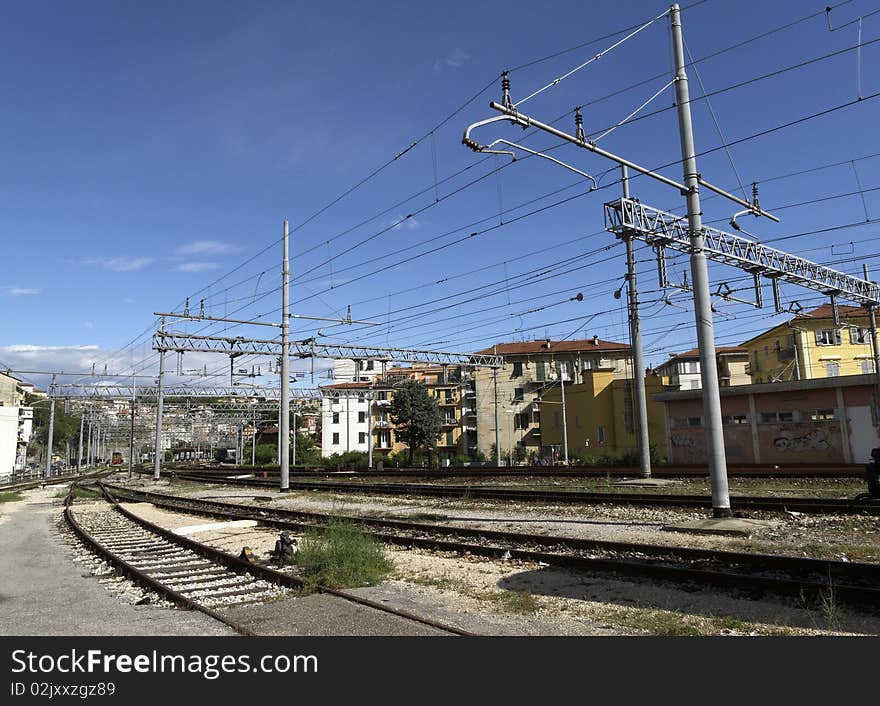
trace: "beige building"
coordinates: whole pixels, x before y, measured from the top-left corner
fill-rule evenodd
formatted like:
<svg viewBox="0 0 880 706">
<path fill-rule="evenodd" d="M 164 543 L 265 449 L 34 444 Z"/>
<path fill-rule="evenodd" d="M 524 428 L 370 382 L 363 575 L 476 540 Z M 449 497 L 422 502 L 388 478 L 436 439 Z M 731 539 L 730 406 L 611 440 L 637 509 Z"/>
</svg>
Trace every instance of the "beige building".
<svg viewBox="0 0 880 706">
<path fill-rule="evenodd" d="M 680 354 L 672 354 L 670 359 L 657 368 L 657 372 L 663 377 L 665 384 L 680 390 L 701 389 L 701 373 L 699 349 L 695 348 Z M 749 373 L 749 349 L 740 346 L 716 347 L 716 361 L 720 387 L 748 384 L 752 383 Z"/>
<path fill-rule="evenodd" d="M 517 445 L 524 449 L 526 457 L 540 453 L 543 444 L 541 432 L 541 413 L 534 400 L 560 384 L 560 377 L 566 385 L 580 380 L 585 371 L 609 371 L 614 379 L 632 379 L 630 345 L 600 340 L 597 336 L 590 339 L 563 341 L 542 340 L 525 342 L 501 343 L 476 353 L 503 355 L 505 365 L 497 371 L 497 388 L 500 446 L 502 457 L 510 454 L 515 457 Z M 476 409 L 477 449 L 490 460 L 496 436 L 495 413 L 495 381 L 492 368 L 477 368 L 474 373 Z"/>
</svg>

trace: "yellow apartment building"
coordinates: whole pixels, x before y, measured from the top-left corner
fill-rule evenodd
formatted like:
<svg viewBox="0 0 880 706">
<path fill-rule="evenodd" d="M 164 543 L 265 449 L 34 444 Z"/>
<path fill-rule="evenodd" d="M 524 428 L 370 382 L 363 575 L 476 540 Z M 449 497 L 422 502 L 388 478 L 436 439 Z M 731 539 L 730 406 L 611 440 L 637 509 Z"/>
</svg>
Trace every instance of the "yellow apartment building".
<svg viewBox="0 0 880 706">
<path fill-rule="evenodd" d="M 834 325 L 831 304 L 825 304 L 809 312 L 803 313 L 743 343 L 749 357 L 749 375 L 753 384 L 868 374 L 874 373 L 874 359 L 869 332 L 868 313 L 863 307 L 838 306 L 840 325 Z"/>
<path fill-rule="evenodd" d="M 562 420 L 562 390 L 557 386 L 547 391 L 541 398 L 541 439 L 545 449 L 552 449 L 556 458 L 562 458 L 563 431 L 566 432 L 570 457 L 607 455 L 618 458 L 637 452 L 638 444 L 636 424 L 633 408 L 632 380 L 616 377 L 613 369 L 583 370 L 581 383 L 565 384 L 565 431 Z M 672 389 L 663 384 L 663 378 L 657 373 L 647 373 L 645 382 L 648 404 L 648 424 L 650 441 L 662 458 L 667 456 L 665 409 L 663 403 L 654 400 L 653 395 Z"/>
</svg>

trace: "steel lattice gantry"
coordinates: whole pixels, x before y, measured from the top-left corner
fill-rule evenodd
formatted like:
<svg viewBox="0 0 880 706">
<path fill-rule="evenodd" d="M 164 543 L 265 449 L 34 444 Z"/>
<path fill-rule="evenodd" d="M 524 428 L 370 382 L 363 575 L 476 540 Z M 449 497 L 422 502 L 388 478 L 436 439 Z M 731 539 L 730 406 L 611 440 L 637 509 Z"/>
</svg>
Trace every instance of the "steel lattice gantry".
<svg viewBox="0 0 880 706">
<path fill-rule="evenodd" d="M 244 388 L 224 386 L 203 386 L 169 385 L 162 388 L 162 398 L 220 398 L 230 401 L 238 401 L 244 406 L 249 405 L 244 400 L 253 399 L 280 400 L 280 387 L 250 387 Z M 158 388 L 154 386 L 150 387 L 112 384 L 108 385 L 86 384 L 57 384 L 50 391 L 50 397 L 82 400 L 93 399 L 131 399 L 135 392 L 138 399 L 155 399 L 158 394 Z M 370 395 L 370 390 L 355 388 L 294 388 L 290 389 L 291 399 L 295 401 Z"/>
<path fill-rule="evenodd" d="M 307 340 L 290 342 L 290 355 L 302 358 L 313 357 L 334 359 L 373 360 L 381 361 L 498 368 L 503 365 L 503 356 L 451 352 L 320 343 L 308 338 Z M 160 351 L 185 352 L 214 352 L 233 356 L 253 354 L 260 354 L 277 356 L 281 354 L 281 342 L 276 340 L 261 340 L 232 337 L 202 336 L 177 332 L 157 331 L 153 337 L 153 349 Z"/>
<path fill-rule="evenodd" d="M 750 272 L 758 279 L 763 276 L 774 281 L 780 280 L 815 290 L 832 297 L 832 303 L 838 297 L 869 307 L 880 305 L 880 285 L 838 271 L 752 240 L 710 227 L 703 226 L 704 250 L 707 258 Z M 662 261 L 662 249 L 666 248 L 685 253 L 691 253 L 691 244 L 686 217 L 657 209 L 630 198 L 622 198 L 604 205 L 606 229 L 619 236 L 628 233 L 654 247 Z"/>
</svg>

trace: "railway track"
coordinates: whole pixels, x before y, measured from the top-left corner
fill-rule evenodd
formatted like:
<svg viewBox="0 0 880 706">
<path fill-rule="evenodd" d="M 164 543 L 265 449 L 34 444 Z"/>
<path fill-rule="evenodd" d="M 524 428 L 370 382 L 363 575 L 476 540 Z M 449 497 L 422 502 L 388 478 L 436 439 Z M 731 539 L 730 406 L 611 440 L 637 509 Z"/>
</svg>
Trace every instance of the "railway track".
<svg viewBox="0 0 880 706">
<path fill-rule="evenodd" d="M 833 590 L 836 599 L 850 603 L 876 608 L 880 603 L 880 564 L 824 560 L 787 556 L 748 553 L 524 534 L 374 518 L 346 517 L 382 542 L 393 545 L 469 554 L 497 559 L 503 557 L 583 570 L 680 584 L 731 588 L 745 591 L 817 599 Z M 183 512 L 217 517 L 255 520 L 264 525 L 297 532 L 326 525 L 332 515 L 188 498 L 115 487 L 111 491 L 119 496 Z"/>
<path fill-rule="evenodd" d="M 638 477 L 640 468 L 632 466 L 526 466 L 512 467 L 480 466 L 455 466 L 438 469 L 430 469 L 415 467 L 387 468 L 382 470 L 359 468 L 291 467 L 291 473 L 300 476 L 341 476 L 365 477 L 388 476 L 399 478 L 427 478 L 432 479 L 474 477 L 631 477 Z M 790 465 L 770 464 L 732 465 L 728 466 L 728 477 L 781 478 L 821 477 L 828 478 L 861 478 L 864 471 L 864 464 L 804 464 Z M 225 466 L 210 464 L 186 465 L 188 464 L 165 464 L 169 470 L 220 472 L 254 472 L 276 477 L 280 474 L 277 466 Z M 657 465 L 652 468 L 652 476 L 660 478 L 709 477 L 708 467 L 700 465 L 679 465 L 671 466 Z"/>
<path fill-rule="evenodd" d="M 711 509 L 711 497 L 702 495 L 621 492 L 611 493 L 571 490 L 519 489 L 494 486 L 425 484 L 411 483 L 370 483 L 335 481 L 290 480 L 291 489 L 382 495 L 443 497 L 476 500 L 507 500 L 519 502 L 598 504 L 602 503 Z M 809 497 L 731 496 L 731 507 L 737 511 L 795 512 L 827 514 L 844 514 L 858 512 L 880 516 L 880 502 L 865 500 L 813 498 Z M 174 472 L 177 478 L 183 480 L 267 488 L 275 488 L 279 482 L 273 479 L 210 473 Z"/>
<path fill-rule="evenodd" d="M 108 469 L 106 470 L 96 471 L 80 474 L 70 474 L 40 478 L 36 479 L 0 485 L 0 492 L 16 492 L 30 489 L 38 487 L 42 485 L 53 485 L 65 483 L 73 481 L 104 477 L 116 471 Z"/>
<path fill-rule="evenodd" d="M 174 533 L 139 517 L 120 506 L 108 488 L 98 483 L 108 505 L 100 510 L 80 513 L 75 513 L 72 490 L 65 500 L 64 518 L 75 534 L 93 551 L 134 582 L 156 592 L 178 606 L 202 612 L 245 635 L 253 635 L 249 629 L 224 615 L 220 609 L 236 606 L 262 603 L 293 595 L 304 588 L 304 582 L 296 577 L 265 565 L 250 562 Z M 426 625 L 455 635 L 470 635 L 466 631 L 370 601 L 344 591 L 318 586 L 317 590 L 360 605 Z"/>
</svg>

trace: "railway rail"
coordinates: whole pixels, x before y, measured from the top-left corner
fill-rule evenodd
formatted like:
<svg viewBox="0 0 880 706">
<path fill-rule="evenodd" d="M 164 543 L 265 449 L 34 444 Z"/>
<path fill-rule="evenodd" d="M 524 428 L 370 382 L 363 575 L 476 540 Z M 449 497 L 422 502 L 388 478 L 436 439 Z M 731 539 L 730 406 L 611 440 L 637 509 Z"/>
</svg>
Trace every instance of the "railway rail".
<svg viewBox="0 0 880 706">
<path fill-rule="evenodd" d="M 341 475 L 374 477 L 383 475 L 404 478 L 416 477 L 420 478 L 479 477 L 503 476 L 512 477 L 638 477 L 639 467 L 618 465 L 618 466 L 531 466 L 507 467 L 485 466 L 457 466 L 438 469 L 429 469 L 417 467 L 387 467 L 382 470 L 359 468 L 291 467 L 291 472 L 302 476 L 336 476 Z M 758 464 L 742 465 L 730 464 L 728 468 L 728 477 L 782 478 L 794 477 L 861 478 L 864 471 L 864 464 Z M 172 470 L 194 470 L 224 472 L 236 471 L 265 473 L 271 476 L 278 476 L 278 466 L 223 466 L 215 464 L 188 464 L 176 463 L 163 466 Z M 703 465 L 657 465 L 652 468 L 652 475 L 659 478 L 708 477 L 708 468 Z"/>
<path fill-rule="evenodd" d="M 221 608 L 236 605 L 259 603 L 301 591 L 305 585 L 301 579 L 263 564 L 253 563 L 174 533 L 142 518 L 120 506 L 109 487 L 97 483 L 108 504 L 107 510 L 77 515 L 73 509 L 73 486 L 65 501 L 64 518 L 75 533 L 91 550 L 133 581 L 158 593 L 176 605 L 188 609 L 198 610 L 227 625 L 243 635 L 253 635 L 248 628 L 222 614 Z M 456 635 L 470 635 L 465 631 L 404 611 L 394 609 L 343 591 L 318 585 L 317 590 L 360 605 L 394 615 Z"/>
<path fill-rule="evenodd" d="M 291 489 L 379 495 L 444 497 L 477 500 L 506 500 L 522 502 L 597 504 L 602 503 L 711 509 L 711 497 L 701 495 L 622 492 L 617 493 L 571 490 L 519 489 L 491 486 L 400 483 L 365 483 L 359 482 L 290 480 Z M 861 500 L 786 496 L 749 496 L 739 495 L 730 497 L 732 508 L 737 511 L 758 511 L 839 514 L 858 512 L 880 516 L 880 502 L 868 499 Z M 178 479 L 191 481 L 268 488 L 277 486 L 277 481 L 269 478 L 249 477 L 213 473 L 174 471 Z"/>
<path fill-rule="evenodd" d="M 104 477 L 113 473 L 115 469 L 106 469 L 104 470 L 94 471 L 81 474 L 69 474 L 54 476 L 47 478 L 43 477 L 36 479 L 0 485 L 0 492 L 16 492 L 30 489 L 45 485 L 55 485 L 79 480 Z"/>
<path fill-rule="evenodd" d="M 747 591 L 817 599 L 833 589 L 835 597 L 842 601 L 875 608 L 880 604 L 880 564 L 815 559 L 778 555 L 761 554 L 525 534 L 425 523 L 347 516 L 347 520 L 360 526 L 380 541 L 393 545 L 469 554 L 497 559 L 503 557 L 583 570 L 683 584 L 724 587 Z M 196 499 L 111 486 L 112 492 L 120 496 L 181 512 L 235 519 L 250 519 L 271 527 L 296 531 L 324 527 L 333 515 Z"/>
</svg>

